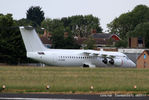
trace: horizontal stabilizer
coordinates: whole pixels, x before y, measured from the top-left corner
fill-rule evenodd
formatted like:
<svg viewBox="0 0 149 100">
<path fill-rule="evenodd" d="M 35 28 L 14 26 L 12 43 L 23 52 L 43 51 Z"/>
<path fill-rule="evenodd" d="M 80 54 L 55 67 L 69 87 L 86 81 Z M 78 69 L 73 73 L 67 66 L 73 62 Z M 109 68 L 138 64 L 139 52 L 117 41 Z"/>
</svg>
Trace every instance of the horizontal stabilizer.
<svg viewBox="0 0 149 100">
<path fill-rule="evenodd" d="M 31 26 L 25 26 L 23 27 L 27 30 L 32 30 L 35 29 Z"/>
</svg>

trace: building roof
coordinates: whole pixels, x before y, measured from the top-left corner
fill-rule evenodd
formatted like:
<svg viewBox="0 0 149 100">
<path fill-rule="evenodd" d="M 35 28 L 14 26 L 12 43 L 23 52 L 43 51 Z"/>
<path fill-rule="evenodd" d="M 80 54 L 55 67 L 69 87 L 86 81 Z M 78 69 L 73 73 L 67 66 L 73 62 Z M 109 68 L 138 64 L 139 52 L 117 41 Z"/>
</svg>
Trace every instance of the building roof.
<svg viewBox="0 0 149 100">
<path fill-rule="evenodd" d="M 109 41 L 109 39 L 105 39 L 95 38 L 96 44 L 100 44 L 111 45 L 113 44 L 113 41 Z"/>
<path fill-rule="evenodd" d="M 145 51 L 149 56 L 149 50 L 144 50 L 138 57 L 137 59 L 139 59 L 142 55 L 142 53 L 143 55 Z"/>
<path fill-rule="evenodd" d="M 76 39 L 76 42 L 79 44 L 84 44 L 82 43 L 88 39 L 86 38 L 80 38 Z"/>
<path fill-rule="evenodd" d="M 107 39 L 111 37 L 112 34 L 102 33 L 95 33 L 90 35 L 94 38 L 106 38 L 104 39 L 108 38 Z"/>
<path fill-rule="evenodd" d="M 108 44 L 112 45 L 112 42 L 109 42 L 109 39 L 106 39 L 96 38 L 94 39 L 96 44 L 100 44 L 104 45 L 102 44 L 108 45 Z M 78 38 L 80 39 L 76 40 L 78 44 L 83 44 L 85 40 L 86 42 L 87 38 Z"/>
<path fill-rule="evenodd" d="M 113 42 L 117 42 L 117 38 L 119 40 L 121 39 L 115 34 L 101 33 L 93 33 L 92 32 L 91 37 L 93 37 L 96 43 L 96 45 L 102 45 L 100 46 L 107 45 L 113 45 Z M 48 38 L 47 32 L 45 31 L 44 35 L 40 37 L 40 38 L 44 45 L 45 44 L 52 44 L 52 40 L 51 42 L 50 37 Z M 77 43 L 80 44 L 84 44 L 84 40 L 85 41 L 88 39 L 85 37 L 80 38 L 82 37 L 74 37 Z M 112 41 L 111 39 L 112 37 Z"/>
<path fill-rule="evenodd" d="M 90 35 L 94 38 L 96 38 L 109 39 L 114 35 L 120 39 L 116 34 L 104 33 L 94 33 Z"/>
<path fill-rule="evenodd" d="M 145 50 L 147 53 L 149 56 L 149 50 Z"/>
</svg>

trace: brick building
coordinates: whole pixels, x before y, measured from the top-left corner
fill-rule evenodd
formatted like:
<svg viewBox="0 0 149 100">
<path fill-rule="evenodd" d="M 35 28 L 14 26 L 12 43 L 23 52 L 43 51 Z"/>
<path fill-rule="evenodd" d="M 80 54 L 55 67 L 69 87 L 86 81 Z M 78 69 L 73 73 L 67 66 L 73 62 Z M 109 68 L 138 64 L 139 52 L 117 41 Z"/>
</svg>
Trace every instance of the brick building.
<svg viewBox="0 0 149 100">
<path fill-rule="evenodd" d="M 149 68 L 149 50 L 144 50 L 137 59 L 137 68 Z"/>
<path fill-rule="evenodd" d="M 145 42 L 143 38 L 134 37 L 130 37 L 132 38 L 129 38 L 129 48 L 145 48 Z"/>
<path fill-rule="evenodd" d="M 109 47 L 114 46 L 116 42 L 120 41 L 120 38 L 115 34 L 101 33 L 93 33 L 90 35 L 95 41 L 95 45 L 97 48 L 100 47 Z M 84 41 L 85 41 L 89 38 L 84 37 L 80 38 L 82 37 L 77 37 L 79 38 L 76 38 L 78 44 L 80 44 L 83 48 L 85 44 L 84 45 Z"/>
<path fill-rule="evenodd" d="M 120 40 L 119 36 L 118 36 L 115 34 L 101 33 L 96 33 L 95 29 L 94 31 L 92 31 L 90 36 L 95 40 L 95 45 L 97 48 L 100 47 L 110 47 L 116 45 L 114 44 Z M 45 30 L 43 35 L 41 36 L 40 37 L 41 40 L 45 46 L 50 47 L 52 46 L 52 42 L 51 40 L 52 34 L 48 32 Z M 84 37 L 74 36 L 74 38 L 78 44 L 82 46 L 83 48 L 85 44 L 84 45 L 84 41 L 85 41 L 89 38 Z M 64 38 L 67 38 L 69 33 L 67 32 L 64 33 Z"/>
<path fill-rule="evenodd" d="M 52 44 L 51 38 L 52 36 L 52 34 L 48 32 L 45 30 L 44 29 L 44 34 L 40 36 L 40 38 L 43 43 L 46 47 L 51 48 Z"/>
<path fill-rule="evenodd" d="M 105 33 L 92 33 L 91 35 L 94 39 L 96 42 L 96 46 L 99 47 L 113 46 L 116 45 L 114 44 L 122 39 L 118 38 L 120 37 L 115 34 Z"/>
</svg>

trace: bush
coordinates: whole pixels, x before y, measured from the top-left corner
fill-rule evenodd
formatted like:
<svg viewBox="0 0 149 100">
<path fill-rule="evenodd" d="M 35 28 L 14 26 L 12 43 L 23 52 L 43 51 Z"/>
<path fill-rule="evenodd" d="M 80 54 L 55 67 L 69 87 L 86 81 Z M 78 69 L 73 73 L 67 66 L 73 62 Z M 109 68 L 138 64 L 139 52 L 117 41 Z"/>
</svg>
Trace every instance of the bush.
<svg viewBox="0 0 149 100">
<path fill-rule="evenodd" d="M 115 47 L 121 47 L 126 48 L 128 43 L 127 42 L 126 40 L 121 40 L 118 42 L 116 42 Z"/>
</svg>

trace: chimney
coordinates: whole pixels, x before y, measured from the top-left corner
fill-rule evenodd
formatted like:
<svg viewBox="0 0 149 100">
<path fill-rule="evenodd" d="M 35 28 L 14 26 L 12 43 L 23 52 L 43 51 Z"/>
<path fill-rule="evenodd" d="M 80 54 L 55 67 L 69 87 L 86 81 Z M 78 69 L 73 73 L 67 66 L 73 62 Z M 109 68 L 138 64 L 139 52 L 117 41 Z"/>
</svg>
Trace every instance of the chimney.
<svg viewBox="0 0 149 100">
<path fill-rule="evenodd" d="M 67 38 L 68 36 L 68 32 L 64 32 L 64 38 Z"/>
<path fill-rule="evenodd" d="M 44 32 L 43 37 L 47 37 L 47 32 L 45 28 Z"/>
<path fill-rule="evenodd" d="M 91 34 L 95 34 L 96 33 L 96 29 L 91 29 Z"/>
</svg>

